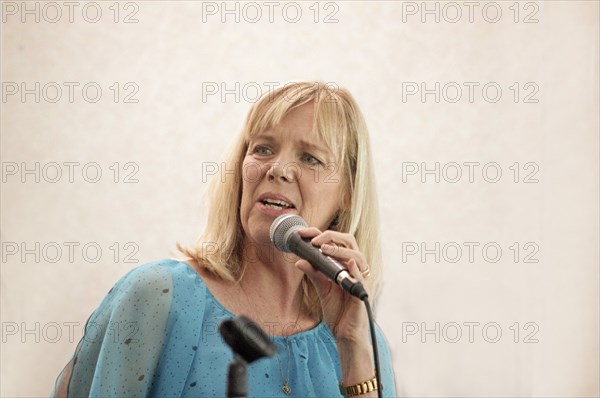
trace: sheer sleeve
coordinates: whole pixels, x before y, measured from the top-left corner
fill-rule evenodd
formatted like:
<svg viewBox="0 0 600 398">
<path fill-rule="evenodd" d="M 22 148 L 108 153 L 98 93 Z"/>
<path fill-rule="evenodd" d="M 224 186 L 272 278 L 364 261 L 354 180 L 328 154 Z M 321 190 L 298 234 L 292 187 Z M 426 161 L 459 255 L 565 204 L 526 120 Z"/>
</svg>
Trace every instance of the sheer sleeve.
<svg viewBox="0 0 600 398">
<path fill-rule="evenodd" d="M 164 343 L 173 297 L 173 281 L 168 269 L 154 266 L 141 266 L 131 271 L 117 282 L 87 321 L 84 335 L 77 347 L 73 357 L 58 377 L 52 396 L 82 397 L 86 396 L 117 396 L 121 397 L 146 396 L 150 391 Z"/>
</svg>

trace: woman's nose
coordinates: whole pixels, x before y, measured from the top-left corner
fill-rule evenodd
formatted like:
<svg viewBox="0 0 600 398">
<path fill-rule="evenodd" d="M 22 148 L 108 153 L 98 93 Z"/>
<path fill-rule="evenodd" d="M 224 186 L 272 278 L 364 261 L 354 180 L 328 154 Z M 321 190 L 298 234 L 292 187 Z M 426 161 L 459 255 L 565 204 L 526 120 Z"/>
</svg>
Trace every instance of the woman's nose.
<svg viewBox="0 0 600 398">
<path fill-rule="evenodd" d="M 285 158 L 284 156 L 280 156 L 277 160 L 270 164 L 270 167 L 267 172 L 267 175 L 270 181 L 279 180 L 287 182 L 291 182 L 297 180 L 301 171 L 298 164 L 295 162 Z"/>
</svg>

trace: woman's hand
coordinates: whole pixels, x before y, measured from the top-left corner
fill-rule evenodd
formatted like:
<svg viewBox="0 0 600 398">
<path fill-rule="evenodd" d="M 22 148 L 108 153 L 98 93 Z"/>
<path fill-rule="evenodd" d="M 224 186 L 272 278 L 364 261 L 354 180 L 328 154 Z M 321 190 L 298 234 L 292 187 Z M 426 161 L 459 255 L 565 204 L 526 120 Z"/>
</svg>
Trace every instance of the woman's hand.
<svg viewBox="0 0 600 398">
<path fill-rule="evenodd" d="M 373 353 L 369 338 L 369 326 L 368 319 L 363 302 L 359 299 L 352 296 L 318 271 L 306 260 L 298 260 L 295 265 L 309 277 L 314 285 L 318 294 L 322 309 L 324 322 L 328 325 L 336 340 L 342 371 L 342 384 L 351 385 L 371 379 L 374 375 L 372 361 Z M 299 234 L 304 238 L 312 238 L 311 243 L 320 248 L 323 253 L 338 260 L 341 264 L 345 266 L 352 277 L 361 282 L 369 294 L 369 284 L 361 272 L 368 273 L 369 267 L 364 256 L 360 251 L 353 235 L 330 230 L 322 232 L 315 227 L 300 229 Z M 369 392 L 364 398 L 376 396 L 376 392 Z"/>
<path fill-rule="evenodd" d="M 319 297 L 323 313 L 323 319 L 330 328 L 338 343 L 363 344 L 369 341 L 368 320 L 363 302 L 346 292 L 334 282 L 312 267 L 307 260 L 299 260 L 295 265 L 300 269 L 310 278 L 314 285 Z M 314 246 L 319 247 L 324 254 L 334 258 L 347 268 L 352 277 L 362 283 L 365 288 L 369 293 L 368 279 L 363 278 L 362 273 L 368 271 L 369 267 L 364 256 L 359 250 L 357 243 L 353 235 L 329 230 L 322 232 L 314 227 L 299 230 L 299 234 L 304 238 L 312 238 L 311 242 Z"/>
</svg>

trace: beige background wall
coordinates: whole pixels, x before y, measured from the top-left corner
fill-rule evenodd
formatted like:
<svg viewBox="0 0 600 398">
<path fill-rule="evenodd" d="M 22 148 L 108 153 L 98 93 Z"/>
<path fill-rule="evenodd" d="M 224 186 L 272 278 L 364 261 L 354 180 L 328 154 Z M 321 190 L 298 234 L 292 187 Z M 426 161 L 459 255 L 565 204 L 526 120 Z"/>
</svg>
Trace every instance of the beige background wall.
<svg viewBox="0 0 600 398">
<path fill-rule="evenodd" d="M 598 90 L 599 5 L 596 1 L 478 2 L 321 2 L 275 3 L 270 23 L 268 3 L 226 3 L 233 14 L 224 14 L 222 2 L 154 1 L 80 3 L 71 8 L 63 3 L 3 2 L 2 7 L 2 131 L 1 396 L 47 396 L 59 371 L 67 361 L 81 335 L 84 322 L 114 282 L 130 268 L 152 260 L 173 256 L 175 242 L 191 243 L 202 228 L 202 197 L 210 169 L 239 130 L 256 93 L 294 80 L 319 79 L 349 88 L 363 108 L 372 136 L 384 234 L 385 284 L 377 312 L 393 353 L 398 393 L 404 396 L 599 396 L 598 295 Z M 434 170 L 439 163 L 439 183 L 423 169 Z M 68 162 L 76 162 L 71 183 Z M 94 103 L 97 86 L 103 91 Z"/>
</svg>

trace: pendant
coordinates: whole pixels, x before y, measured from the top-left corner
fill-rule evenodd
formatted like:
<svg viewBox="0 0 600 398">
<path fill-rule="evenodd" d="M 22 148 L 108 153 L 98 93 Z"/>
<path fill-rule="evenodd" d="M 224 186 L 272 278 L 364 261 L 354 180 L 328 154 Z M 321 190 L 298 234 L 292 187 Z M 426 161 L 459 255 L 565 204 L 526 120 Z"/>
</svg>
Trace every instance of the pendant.
<svg viewBox="0 0 600 398">
<path fill-rule="evenodd" d="M 282 388 L 283 392 L 287 395 L 290 395 L 291 391 L 291 389 L 288 385 L 287 383 L 282 386 Z"/>
</svg>

